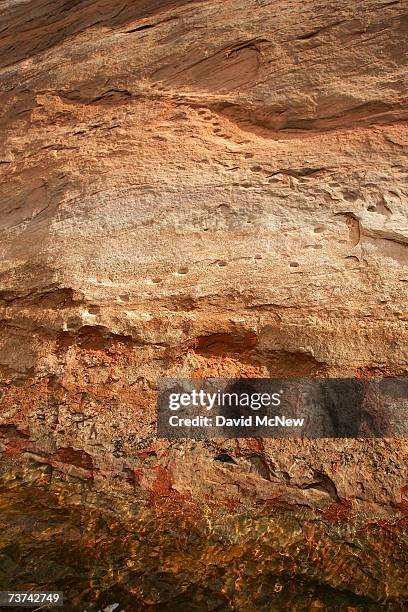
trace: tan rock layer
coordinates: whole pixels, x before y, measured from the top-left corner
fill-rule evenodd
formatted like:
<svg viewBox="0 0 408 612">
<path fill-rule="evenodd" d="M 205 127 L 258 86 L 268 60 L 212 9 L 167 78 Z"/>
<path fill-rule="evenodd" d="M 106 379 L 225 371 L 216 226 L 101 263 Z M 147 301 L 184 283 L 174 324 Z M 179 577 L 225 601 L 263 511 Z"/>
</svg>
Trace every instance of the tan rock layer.
<svg viewBox="0 0 408 612">
<path fill-rule="evenodd" d="M 4 456 L 51 468 L 50 482 L 59 473 L 85 480 L 99 493 L 208 499 L 237 503 L 273 500 L 319 508 L 340 504 L 351 515 L 395 518 L 406 511 L 407 446 L 404 441 L 235 441 L 177 444 L 155 439 L 155 389 L 158 376 L 341 376 L 406 375 L 408 369 L 407 72 L 408 16 L 404 2 L 289 2 L 285 1 L 127 2 L 105 2 L 3 2 L 0 11 L 1 102 L 0 181 L 1 428 Z M 236 462 L 232 468 L 215 460 L 220 451 L 231 454 Z"/>
</svg>

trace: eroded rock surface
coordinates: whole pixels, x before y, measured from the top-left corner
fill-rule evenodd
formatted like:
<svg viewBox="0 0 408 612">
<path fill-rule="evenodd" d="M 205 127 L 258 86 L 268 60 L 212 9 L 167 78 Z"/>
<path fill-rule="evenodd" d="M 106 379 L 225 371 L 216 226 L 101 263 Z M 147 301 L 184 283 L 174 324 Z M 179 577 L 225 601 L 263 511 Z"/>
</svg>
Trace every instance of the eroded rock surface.
<svg viewBox="0 0 408 612">
<path fill-rule="evenodd" d="M 48 483 L 81 482 L 82 500 L 97 504 L 106 497 L 149 504 L 158 499 L 224 504 L 234 514 L 241 505 L 304 506 L 333 520 L 399 522 L 408 509 L 408 445 L 402 440 L 168 442 L 155 439 L 155 389 L 158 376 L 405 376 L 408 371 L 408 254 L 407 185 L 408 118 L 407 69 L 408 8 L 404 1 L 322 2 L 248 0 L 147 2 L 12 0 L 0 4 L 0 205 L 0 342 L 2 466 L 6 474 Z M 386 579 L 373 573 L 382 586 L 370 596 L 381 599 L 390 594 Z M 221 452 L 234 458 L 231 464 L 215 460 Z"/>
</svg>

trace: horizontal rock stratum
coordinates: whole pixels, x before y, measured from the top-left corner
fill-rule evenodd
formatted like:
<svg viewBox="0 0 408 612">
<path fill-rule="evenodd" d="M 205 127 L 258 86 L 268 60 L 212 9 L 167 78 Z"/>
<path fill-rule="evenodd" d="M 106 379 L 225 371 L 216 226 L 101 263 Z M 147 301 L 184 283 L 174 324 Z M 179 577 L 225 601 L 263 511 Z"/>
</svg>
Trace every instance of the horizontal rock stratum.
<svg viewBox="0 0 408 612">
<path fill-rule="evenodd" d="M 294 509 L 305 506 L 324 520 L 387 521 L 400 525 L 408 510 L 408 444 L 403 440 L 250 440 L 174 443 L 154 438 L 157 377 L 328 377 L 406 376 L 408 372 L 408 59 L 408 9 L 405 1 L 229 0 L 220 1 L 7 0 L 0 3 L 0 427 L 3 473 L 56 485 L 73 482 L 93 504 L 102 496 L 147 504 L 160 500 L 223 505 L 236 517 L 243 505 L 254 508 L 263 503 Z M 379 577 L 373 568 L 372 598 L 408 598 L 394 574 Z M 233 458 L 234 464 L 216 460 L 221 452 Z"/>
</svg>

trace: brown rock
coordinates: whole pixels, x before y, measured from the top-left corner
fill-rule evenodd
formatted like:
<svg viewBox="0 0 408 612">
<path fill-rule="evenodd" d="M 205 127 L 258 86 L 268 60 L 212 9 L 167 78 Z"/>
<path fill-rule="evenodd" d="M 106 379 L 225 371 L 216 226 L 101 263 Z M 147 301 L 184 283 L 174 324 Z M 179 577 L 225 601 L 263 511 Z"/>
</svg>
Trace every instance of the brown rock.
<svg viewBox="0 0 408 612">
<path fill-rule="evenodd" d="M 52 466 L 49 478 L 82 479 L 98 495 L 151 501 L 158 498 L 221 502 L 232 508 L 261 503 L 307 506 L 330 517 L 345 516 L 359 521 L 394 520 L 406 513 L 408 445 L 402 440 L 166 442 L 155 438 L 155 387 L 159 376 L 304 376 L 405 376 L 408 372 L 408 235 L 407 200 L 408 102 L 406 81 L 408 18 L 403 2 L 297 2 L 257 0 L 125 2 L 119 6 L 111 0 L 67 2 L 10 0 L 0 7 L 0 173 L 0 375 L 0 423 L 4 455 L 35 466 Z M 213 461 L 220 451 L 233 457 L 234 465 Z"/>
</svg>

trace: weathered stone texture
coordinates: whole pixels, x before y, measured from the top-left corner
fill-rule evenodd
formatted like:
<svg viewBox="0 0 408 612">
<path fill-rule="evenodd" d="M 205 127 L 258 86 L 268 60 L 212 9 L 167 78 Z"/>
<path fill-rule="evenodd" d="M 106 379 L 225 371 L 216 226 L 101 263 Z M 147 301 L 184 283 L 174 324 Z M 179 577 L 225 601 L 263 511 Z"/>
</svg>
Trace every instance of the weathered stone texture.
<svg viewBox="0 0 408 612">
<path fill-rule="evenodd" d="M 322 508 L 337 507 L 359 516 L 396 517 L 406 510 L 408 444 L 403 441 L 259 441 L 173 444 L 154 439 L 156 377 L 161 376 L 345 376 L 404 375 L 408 374 L 407 67 L 408 10 L 405 2 L 356 1 L 324 2 L 234 0 L 129 2 L 2 1 L 0 8 L 0 174 L 0 315 L 1 427 L 4 457 L 52 467 L 51 473 L 91 482 L 94 491 L 146 499 L 152 495 L 251 503 L 264 500 Z M 233 467 L 213 461 L 220 449 L 235 457 Z"/>
</svg>

